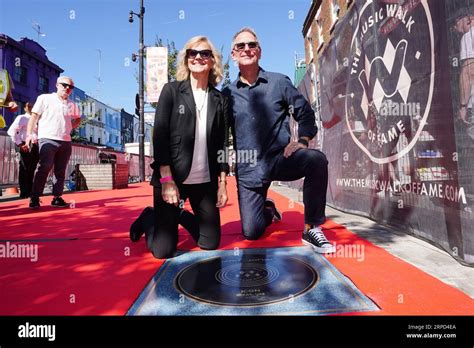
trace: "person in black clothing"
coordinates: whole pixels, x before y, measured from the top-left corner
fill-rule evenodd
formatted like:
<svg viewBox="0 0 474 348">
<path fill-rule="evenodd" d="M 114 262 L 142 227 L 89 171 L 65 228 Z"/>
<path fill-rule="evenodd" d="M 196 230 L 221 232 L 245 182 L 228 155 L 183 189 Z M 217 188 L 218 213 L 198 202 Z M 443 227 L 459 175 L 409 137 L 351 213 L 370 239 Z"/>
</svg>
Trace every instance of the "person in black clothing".
<svg viewBox="0 0 474 348">
<path fill-rule="evenodd" d="M 220 221 L 219 208 L 225 206 L 227 201 L 226 180 L 229 165 L 224 161 L 217 161 L 225 151 L 228 135 L 226 118 L 227 102 L 215 87 L 222 78 L 223 72 L 220 54 L 205 36 L 197 36 L 188 41 L 178 57 L 177 80 L 164 85 L 156 108 L 153 139 L 154 153 L 153 174 L 151 182 L 154 188 L 154 208 L 147 207 L 131 227 L 130 234 L 131 241 L 136 241 L 145 232 L 148 247 L 156 258 L 170 258 L 176 252 L 178 240 L 178 223 L 184 225 L 198 245 L 203 249 L 209 250 L 218 248 L 220 241 Z M 188 197 L 194 214 L 182 209 L 184 202 Z M 150 228 L 150 216 L 154 216 L 154 227 Z"/>
</svg>

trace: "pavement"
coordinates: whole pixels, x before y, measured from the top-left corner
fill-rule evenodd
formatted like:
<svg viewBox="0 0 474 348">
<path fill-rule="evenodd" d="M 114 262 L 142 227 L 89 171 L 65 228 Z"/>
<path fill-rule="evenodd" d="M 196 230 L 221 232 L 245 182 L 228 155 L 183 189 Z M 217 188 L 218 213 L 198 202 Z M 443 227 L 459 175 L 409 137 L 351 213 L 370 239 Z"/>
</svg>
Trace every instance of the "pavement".
<svg viewBox="0 0 474 348">
<path fill-rule="evenodd" d="M 326 212 L 327 217 L 344 226 L 351 231 L 359 236 L 384 249 L 391 254 L 411 264 L 441 281 L 458 289 L 474 299 L 474 268 L 462 265 L 458 262 L 446 252 L 425 241 L 406 233 L 401 229 L 397 230 L 391 227 L 384 226 L 365 217 L 343 212 L 328 206 L 327 205 Z M 271 189 L 276 192 L 287 197 L 295 202 L 302 202 L 302 193 L 297 190 L 283 186 L 272 184 Z"/>
<path fill-rule="evenodd" d="M 406 233 L 401 229 L 385 226 L 364 217 L 343 212 L 327 205 L 326 213 L 327 217 L 344 226 L 351 231 L 359 236 L 384 249 L 392 255 L 401 259 L 443 282 L 460 290 L 472 298 L 474 298 L 474 268 L 462 265 L 444 251 L 425 241 Z M 302 193 L 297 190 L 276 184 L 272 184 L 271 189 L 295 202 L 302 202 Z M 0 210 L 1 208 L 1 203 L 19 199 L 17 194 L 12 194 L 8 195 L 4 189 L 0 197 Z M 24 199 L 26 207 L 29 201 Z M 48 189 L 46 189 L 44 194 L 48 194 Z"/>
</svg>

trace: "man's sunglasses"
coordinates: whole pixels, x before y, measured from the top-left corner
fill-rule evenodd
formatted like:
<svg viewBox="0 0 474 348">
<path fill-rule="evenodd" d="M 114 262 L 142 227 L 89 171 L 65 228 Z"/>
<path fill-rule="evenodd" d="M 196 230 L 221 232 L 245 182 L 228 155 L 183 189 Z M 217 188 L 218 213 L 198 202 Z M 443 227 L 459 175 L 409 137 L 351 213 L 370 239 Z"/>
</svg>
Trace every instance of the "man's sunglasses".
<svg viewBox="0 0 474 348">
<path fill-rule="evenodd" d="M 246 45 L 248 45 L 249 49 L 254 50 L 258 48 L 259 46 L 258 42 L 253 41 L 251 42 L 243 42 L 237 43 L 234 45 L 234 49 L 238 51 L 242 51 L 245 50 Z"/>
<path fill-rule="evenodd" d="M 64 89 L 69 88 L 71 90 L 75 89 L 74 88 L 74 86 L 66 83 L 58 83 L 64 87 L 62 88 L 66 88 Z"/>
<path fill-rule="evenodd" d="M 206 49 L 205 50 L 201 50 L 187 49 L 186 52 L 186 56 L 193 59 L 197 57 L 198 53 L 203 59 L 208 59 L 212 57 L 213 57 L 212 50 Z"/>
</svg>

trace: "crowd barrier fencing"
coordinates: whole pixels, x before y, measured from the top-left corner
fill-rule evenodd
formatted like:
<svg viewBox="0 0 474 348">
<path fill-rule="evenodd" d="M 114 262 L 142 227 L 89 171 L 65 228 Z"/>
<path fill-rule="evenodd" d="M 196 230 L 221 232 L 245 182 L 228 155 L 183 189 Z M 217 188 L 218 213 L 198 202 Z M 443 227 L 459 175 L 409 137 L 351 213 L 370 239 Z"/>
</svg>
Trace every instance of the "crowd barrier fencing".
<svg viewBox="0 0 474 348">
<path fill-rule="evenodd" d="M 65 185 L 68 182 L 76 164 L 97 164 L 101 163 L 102 154 L 112 155 L 117 164 L 128 164 L 129 168 L 129 182 L 139 182 L 139 155 L 116 151 L 110 149 L 87 145 L 73 143 L 72 148 L 72 153 L 66 171 L 66 180 Z M 0 155 L 2 159 L 0 162 L 0 188 L 18 187 L 19 166 L 20 154 L 16 151 L 15 144 L 3 130 L 0 134 Z M 145 178 L 148 182 L 151 178 L 152 170 L 150 166 L 153 160 L 151 156 L 145 156 Z M 47 184 L 51 185 L 53 175 L 51 171 Z"/>
</svg>

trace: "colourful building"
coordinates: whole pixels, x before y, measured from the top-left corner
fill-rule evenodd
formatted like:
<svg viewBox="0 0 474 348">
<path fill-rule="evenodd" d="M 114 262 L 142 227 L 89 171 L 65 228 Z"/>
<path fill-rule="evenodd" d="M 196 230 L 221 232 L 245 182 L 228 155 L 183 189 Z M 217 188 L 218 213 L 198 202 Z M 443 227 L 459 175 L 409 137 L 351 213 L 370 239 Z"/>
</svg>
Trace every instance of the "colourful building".
<svg viewBox="0 0 474 348">
<path fill-rule="evenodd" d="M 0 33 L 0 67 L 7 70 L 11 78 L 14 85 L 12 92 L 14 99 L 19 106 L 18 110 L 15 114 L 4 108 L 1 113 L 5 119 L 6 123 L 6 129 L 11 125 L 16 115 L 24 113 L 24 106 L 26 102 L 34 103 L 39 95 L 56 91 L 55 87 L 57 78 L 64 70 L 49 60 L 46 54 L 46 50 L 38 43 L 28 38 L 23 38 L 17 41 L 5 34 Z"/>
</svg>

